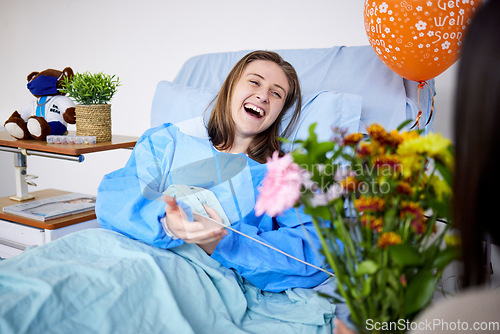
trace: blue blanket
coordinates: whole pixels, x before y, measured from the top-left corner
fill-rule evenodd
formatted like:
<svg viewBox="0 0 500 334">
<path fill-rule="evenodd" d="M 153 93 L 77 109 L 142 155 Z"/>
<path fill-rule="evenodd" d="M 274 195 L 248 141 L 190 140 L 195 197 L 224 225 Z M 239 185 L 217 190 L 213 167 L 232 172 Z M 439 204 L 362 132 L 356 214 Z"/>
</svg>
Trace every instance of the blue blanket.
<svg viewBox="0 0 500 334">
<path fill-rule="evenodd" d="M 156 248 L 111 231 L 100 229 L 90 229 L 68 235 L 43 246 L 30 249 L 18 256 L 0 262 L 0 333 L 181 333 L 185 334 L 192 333 L 331 333 L 331 325 L 335 306 L 310 289 L 293 289 L 278 293 L 263 292 L 247 282 L 233 271 L 222 266 L 196 246 L 187 244 L 168 250 Z"/>
</svg>

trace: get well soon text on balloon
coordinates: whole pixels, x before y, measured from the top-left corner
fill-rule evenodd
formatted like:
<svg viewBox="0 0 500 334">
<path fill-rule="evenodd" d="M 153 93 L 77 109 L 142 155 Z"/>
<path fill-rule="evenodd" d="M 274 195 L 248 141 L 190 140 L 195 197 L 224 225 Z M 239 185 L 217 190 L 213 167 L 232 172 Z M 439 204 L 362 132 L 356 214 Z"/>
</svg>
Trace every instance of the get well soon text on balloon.
<svg viewBox="0 0 500 334">
<path fill-rule="evenodd" d="M 392 70 L 404 78 L 415 81 L 424 82 L 439 75 L 448 68 L 459 58 L 460 48 L 473 15 L 482 2 L 481 0 L 366 0 L 365 5 L 365 28 L 370 43 L 379 58 Z"/>
</svg>

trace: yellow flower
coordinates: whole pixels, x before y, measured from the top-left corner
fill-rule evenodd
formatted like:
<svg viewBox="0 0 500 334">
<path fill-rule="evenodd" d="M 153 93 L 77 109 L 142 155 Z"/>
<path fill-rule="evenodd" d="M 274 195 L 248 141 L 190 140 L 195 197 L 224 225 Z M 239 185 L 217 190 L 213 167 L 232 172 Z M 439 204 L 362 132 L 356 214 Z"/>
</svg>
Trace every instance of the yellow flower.
<svg viewBox="0 0 500 334">
<path fill-rule="evenodd" d="M 445 234 L 444 241 L 445 239 L 445 244 L 449 246 L 455 246 L 457 247 L 461 245 L 461 239 L 459 234 L 457 233 L 447 232 L 449 233 Z"/>
<path fill-rule="evenodd" d="M 387 247 L 388 246 L 400 244 L 402 243 L 402 241 L 401 237 L 397 234 L 393 232 L 384 232 L 380 237 L 377 243 L 377 246 L 383 249 Z"/>
<path fill-rule="evenodd" d="M 418 131 L 408 131 L 410 132 L 403 131 L 405 132 L 401 132 L 400 134 L 403 140 L 404 141 L 414 139 L 419 137 L 419 135 Z"/>
<path fill-rule="evenodd" d="M 424 157 L 429 157 L 440 161 L 449 168 L 453 168 L 453 156 L 449 149 L 451 142 L 449 139 L 444 138 L 439 134 L 432 133 L 423 137 L 416 137 L 410 136 L 399 145 L 396 153 L 399 155 L 403 165 L 403 175 L 406 177 L 410 177 L 412 173 L 419 171 L 422 165 Z"/>
<path fill-rule="evenodd" d="M 451 189 L 448 183 L 436 176 L 435 176 L 431 178 L 431 184 L 438 199 L 438 200 L 442 200 L 444 194 L 445 195 L 451 195 Z"/>
<path fill-rule="evenodd" d="M 400 155 L 401 165 L 402 165 L 401 172 L 405 178 L 411 178 L 413 174 L 414 175 L 419 172 L 423 162 L 423 158 L 420 156 L 416 154 L 411 154 L 413 155 L 401 156 Z"/>
</svg>

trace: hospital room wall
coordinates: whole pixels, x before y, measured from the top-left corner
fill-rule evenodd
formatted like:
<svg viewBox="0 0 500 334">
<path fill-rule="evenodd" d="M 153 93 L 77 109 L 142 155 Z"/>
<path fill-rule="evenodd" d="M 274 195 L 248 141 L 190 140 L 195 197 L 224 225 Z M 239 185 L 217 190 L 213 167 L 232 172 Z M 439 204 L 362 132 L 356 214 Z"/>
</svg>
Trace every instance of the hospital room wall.
<svg viewBox="0 0 500 334">
<path fill-rule="evenodd" d="M 2 124 L 14 110 L 34 99 L 26 88 L 26 77 L 31 71 L 70 66 L 77 72 L 92 71 L 119 75 L 122 84 L 112 102 L 112 126 L 114 134 L 139 136 L 149 127 L 151 103 L 157 82 L 161 80 L 172 80 L 185 60 L 192 56 L 204 53 L 250 49 L 317 48 L 339 45 L 355 46 L 368 44 L 363 21 L 363 0 L 260 0 L 246 1 L 224 0 L 141 0 L 88 0 L 84 1 L 66 0 L 0 0 L 0 64 L 2 76 L 0 83 L 0 120 Z M 30 187 L 30 191 L 53 188 L 94 194 L 103 175 L 124 165 L 130 154 L 130 150 L 118 150 L 86 155 L 86 161 L 82 163 L 28 156 L 28 173 L 37 175 L 38 187 Z M 437 88 L 435 130 L 451 137 L 450 123 L 455 72 L 453 67 L 436 79 Z M 15 193 L 13 154 L 0 151 L 0 197 Z"/>
</svg>

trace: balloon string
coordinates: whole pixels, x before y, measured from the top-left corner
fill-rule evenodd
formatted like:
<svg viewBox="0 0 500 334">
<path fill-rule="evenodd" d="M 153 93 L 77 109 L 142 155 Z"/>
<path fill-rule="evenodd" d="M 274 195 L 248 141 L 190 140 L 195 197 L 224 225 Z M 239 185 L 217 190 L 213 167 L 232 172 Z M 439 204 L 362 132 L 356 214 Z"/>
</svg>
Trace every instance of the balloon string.
<svg viewBox="0 0 500 334">
<path fill-rule="evenodd" d="M 241 232 L 229 226 L 225 225 L 222 223 L 210 218 L 203 215 L 204 218 L 209 220 L 221 226 L 245 237 L 258 243 L 282 254 L 292 259 L 321 271 L 331 276 L 335 277 L 335 274 L 332 273 L 322 268 L 305 261 L 304 261 L 285 252 L 272 246 L 252 237 Z M 200 213 L 195 212 L 192 214 L 196 214 L 201 215 Z"/>
<path fill-rule="evenodd" d="M 419 129 L 419 122 L 422 115 L 422 110 L 420 110 L 420 90 L 424 88 L 427 83 L 426 81 L 421 81 L 423 82 L 419 82 L 417 89 L 417 107 L 419 111 L 418 112 L 415 122 L 410 128 L 410 130 L 414 128 L 416 125 Z M 426 125 L 429 123 L 430 118 L 429 118 Z M 432 114 L 432 108 L 431 110 L 431 116 Z"/>
<path fill-rule="evenodd" d="M 434 106 L 434 96 L 432 96 L 431 100 L 430 115 L 428 117 L 427 123 L 425 125 L 427 126 L 432 118 L 433 114 Z"/>
<path fill-rule="evenodd" d="M 419 111 L 416 118 L 415 122 L 410 128 L 410 130 L 414 128 L 415 126 L 419 127 L 419 121 L 421 117 L 422 113 L 422 112 L 420 109 Z"/>
</svg>

